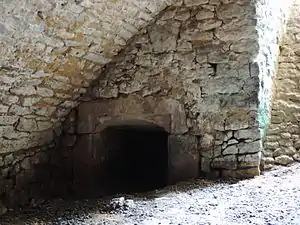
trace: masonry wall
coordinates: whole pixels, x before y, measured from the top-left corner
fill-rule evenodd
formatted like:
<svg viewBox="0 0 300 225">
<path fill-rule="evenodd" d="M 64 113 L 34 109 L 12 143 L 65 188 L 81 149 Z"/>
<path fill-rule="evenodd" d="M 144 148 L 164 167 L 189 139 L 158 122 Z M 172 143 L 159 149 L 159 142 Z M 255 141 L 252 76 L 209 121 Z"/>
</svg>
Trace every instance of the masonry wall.
<svg viewBox="0 0 300 225">
<path fill-rule="evenodd" d="M 74 111 L 75 118 L 69 119 L 75 128 L 71 132 L 65 131 L 67 144 L 61 149 L 65 151 L 64 157 L 68 165 L 78 165 L 79 160 L 83 169 L 93 157 L 85 157 L 85 163 L 82 159 L 85 149 L 81 146 L 86 146 L 99 155 L 99 141 L 104 122 L 117 119 L 127 120 L 131 118 L 144 119 L 154 118 L 160 115 L 169 115 L 170 119 L 162 119 L 159 124 L 155 119 L 153 122 L 163 127 L 168 127 L 170 137 L 182 138 L 181 142 L 190 147 L 174 159 L 185 163 L 179 167 L 187 173 L 179 179 L 194 177 L 201 175 L 232 177 L 252 177 L 260 173 L 259 167 L 261 152 L 260 130 L 257 118 L 258 110 L 259 74 L 251 72 L 251 65 L 258 51 L 256 21 L 253 15 L 256 6 L 251 1 L 222 4 L 218 2 L 207 4 L 191 3 L 178 7 L 168 7 L 154 22 L 132 39 L 128 45 L 113 62 L 108 64 L 100 77 L 90 88 L 88 94 L 82 98 L 83 103 Z M 70 180 L 74 177 L 72 166 L 66 180 Z M 168 151 L 172 158 L 172 148 Z M 83 174 L 82 179 L 90 176 Z M 69 139 L 73 141 L 70 146 Z"/>
<path fill-rule="evenodd" d="M 88 128 L 84 133 L 79 125 L 86 121 L 88 113 L 84 110 L 104 104 L 107 108 L 106 116 L 115 117 L 137 113 L 145 120 L 150 113 L 151 121 L 163 126 L 157 114 L 169 115 L 169 130 L 170 134 L 183 139 L 187 149 L 197 145 L 193 165 L 197 165 L 196 175 L 201 173 L 217 176 L 249 177 L 259 174 L 259 165 L 261 152 L 260 130 L 258 118 L 259 107 L 258 100 L 265 68 L 273 69 L 273 65 L 266 62 L 273 52 L 269 50 L 266 59 L 259 58 L 267 47 L 260 43 L 268 43 L 263 33 L 272 33 L 272 43 L 276 38 L 266 24 L 276 17 L 279 21 L 282 16 L 265 13 L 270 9 L 271 1 L 184 0 L 168 1 L 90 1 L 58 2 L 54 4 L 44 1 L 10 1 L 0 8 L 0 54 L 2 55 L 0 65 L 0 167 L 1 172 L 0 199 L 7 206 L 11 207 L 16 203 L 29 203 L 35 199 L 30 193 L 35 193 L 34 183 L 50 187 L 58 174 L 67 171 L 61 179 L 66 183 L 73 176 L 67 173 L 73 168 L 66 169 L 66 161 L 72 162 L 72 151 L 79 146 L 78 136 L 88 136 L 92 134 Z M 104 115 L 94 114 L 96 121 Z M 15 201 L 23 196 L 25 201 Z M 187 140 L 193 140 L 191 146 Z M 17 178 L 22 177 L 22 182 Z M 22 193 L 26 189 L 28 193 Z"/>
<path fill-rule="evenodd" d="M 298 150 L 300 149 L 299 134 L 299 104 L 300 88 L 299 84 L 300 76 L 300 71 L 298 65 L 300 59 L 298 49 L 300 42 L 300 27 L 299 23 L 300 15 L 300 2 L 297 0 L 292 2 L 293 3 L 286 26 L 286 30 L 280 45 L 280 52 L 278 68 L 274 85 L 272 103 L 271 120 L 264 143 L 265 151 L 265 157 L 266 169 L 272 168 L 274 164 L 287 165 L 295 161 L 299 161 L 300 157 Z"/>
<path fill-rule="evenodd" d="M 85 93 L 91 82 L 101 73 L 101 69 L 125 46 L 127 41 L 150 22 L 163 9 L 177 1 L 89 1 L 30 1 L 13 1 L 1 2 L 0 13 L 0 156 L 0 214 L 10 207 L 27 204 L 34 203 L 34 196 L 47 193 L 40 186 L 50 187 L 55 175 L 54 171 L 59 163 L 55 148 L 62 129 L 62 123 L 73 108 L 78 105 L 78 98 Z"/>
</svg>

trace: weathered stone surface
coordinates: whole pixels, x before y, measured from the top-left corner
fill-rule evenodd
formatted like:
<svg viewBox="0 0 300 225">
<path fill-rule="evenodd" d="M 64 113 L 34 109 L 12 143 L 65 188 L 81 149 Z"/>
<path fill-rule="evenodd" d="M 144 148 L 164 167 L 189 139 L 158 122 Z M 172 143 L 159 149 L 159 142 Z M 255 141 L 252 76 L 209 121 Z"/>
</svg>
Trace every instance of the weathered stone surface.
<svg viewBox="0 0 300 225">
<path fill-rule="evenodd" d="M 274 158 L 270 157 L 265 157 L 264 160 L 265 164 L 274 164 L 275 162 Z"/>
<path fill-rule="evenodd" d="M 265 142 L 264 145 L 265 148 L 269 150 L 274 150 L 278 148 L 280 146 L 278 142 Z"/>
<path fill-rule="evenodd" d="M 77 109 L 75 118 L 63 133 L 79 134 L 85 136 L 97 136 L 112 120 L 125 121 L 146 121 L 162 127 L 170 134 L 171 138 L 180 137 L 178 141 L 170 142 L 183 148 L 173 147 L 177 155 L 172 162 L 178 168 L 197 177 L 199 166 L 199 155 L 203 156 L 200 170 L 210 172 L 213 168 L 235 170 L 238 162 L 256 161 L 236 154 L 249 154 L 258 155 L 261 150 L 261 142 L 257 127 L 265 125 L 257 117 L 267 115 L 271 81 L 275 68 L 278 49 L 277 41 L 284 10 L 280 11 L 269 1 L 259 1 L 255 4 L 249 0 L 236 3 L 232 1 L 198 0 L 159 0 L 144 2 L 136 0 L 130 1 L 85 1 L 54 5 L 44 1 L 26 2 L 26 7 L 14 7 L 19 5 L 16 0 L 4 3 L 0 13 L 6 33 L 1 40 L 0 85 L 0 152 L 5 154 L 4 162 L 9 153 L 45 145 L 52 142 L 55 136 L 53 130 L 57 131 L 62 130 L 61 124 L 67 118 L 70 111 L 83 101 Z M 37 165 L 44 160 L 32 159 L 33 154 L 25 157 L 10 172 L 21 186 L 32 175 L 31 164 Z M 264 146 L 275 149 L 284 146 L 289 147 L 294 140 L 291 135 L 297 135 L 297 127 L 283 132 L 272 129 L 273 135 L 280 136 L 279 140 L 273 137 Z M 71 157 L 72 150 L 87 147 L 74 137 L 67 145 L 66 158 Z M 291 91 L 295 91 L 298 84 L 291 79 L 297 72 L 295 67 L 290 69 L 286 81 Z M 290 110 L 299 110 L 298 104 L 291 104 L 285 99 L 277 104 L 286 107 Z M 259 172 L 252 170 L 236 170 L 236 176 L 254 174 Z M 287 113 L 272 114 L 276 123 L 284 121 L 282 115 L 291 116 Z M 198 140 L 195 135 L 203 137 L 198 153 Z M 215 138 L 217 132 L 224 132 L 222 138 Z M 300 118 L 297 114 L 293 113 L 293 122 Z M 297 99 L 298 95 L 290 94 L 288 98 Z M 180 158 L 180 154 L 180 150 L 184 151 L 184 157 Z M 13 4 L 14 11 L 9 10 Z M 21 175 L 18 171 L 27 172 Z M 210 168 L 211 160 L 214 167 Z"/>
<path fill-rule="evenodd" d="M 294 143 L 294 147 L 298 150 L 300 149 L 300 140 L 298 140 Z"/>
<path fill-rule="evenodd" d="M 257 152 L 259 153 L 245 155 L 241 156 L 238 156 L 238 164 L 239 168 L 245 168 L 258 167 L 260 163 L 261 157 L 261 152 Z"/>
<path fill-rule="evenodd" d="M 281 155 L 275 158 L 275 162 L 276 164 L 285 165 L 285 166 L 293 162 L 293 158 L 289 156 L 285 155 Z"/>
<path fill-rule="evenodd" d="M 11 164 L 13 162 L 13 158 L 14 159 L 12 154 L 9 154 L 5 156 L 4 159 L 4 165 L 6 165 L 6 166 Z"/>
<path fill-rule="evenodd" d="M 169 173 L 168 177 L 170 183 L 174 183 L 183 180 L 195 177 L 197 177 L 199 172 L 199 162 L 198 141 L 195 136 L 185 135 L 184 136 L 178 135 L 169 135 L 169 167 L 168 169 Z"/>
<path fill-rule="evenodd" d="M 0 200 L 0 216 L 6 213 L 7 212 L 7 208 Z"/>
<path fill-rule="evenodd" d="M 239 130 L 235 132 L 235 135 L 234 133 L 235 138 L 240 139 L 244 139 L 257 140 L 261 138 L 260 134 L 260 130 L 257 128 L 253 128 L 251 129 L 243 130 Z"/>
<path fill-rule="evenodd" d="M 277 148 L 273 153 L 273 157 L 277 157 L 281 155 L 286 155 L 291 156 L 295 154 L 296 153 L 296 149 L 295 148 L 291 146 L 292 147 L 285 147 Z"/>
<path fill-rule="evenodd" d="M 238 150 L 239 151 L 237 146 L 235 145 L 231 145 L 233 146 L 229 146 L 223 150 L 222 154 L 225 155 L 238 154 Z"/>
<path fill-rule="evenodd" d="M 294 156 L 296 149 L 300 149 L 300 143 L 295 135 L 299 135 L 299 96 L 300 90 L 297 84 L 299 80 L 300 74 L 297 68 L 297 64 L 299 60 L 297 55 L 299 39 L 295 37 L 300 31 L 298 24 L 299 5 L 299 1 L 289 1 L 288 4 L 293 4 L 290 8 L 289 16 L 286 21 L 286 32 L 282 37 L 280 45 L 281 50 L 279 57 L 279 62 L 274 87 L 272 100 L 271 121 L 267 134 L 265 146 L 266 149 L 273 152 L 273 156 L 276 157 L 275 161 L 279 164 L 285 165 L 290 163 L 293 159 L 289 156 Z M 278 144 L 270 145 L 270 143 L 275 143 L 275 140 Z"/>
<path fill-rule="evenodd" d="M 298 153 L 294 154 L 292 157 L 295 161 L 300 162 L 300 154 Z"/>
<path fill-rule="evenodd" d="M 213 159 L 212 164 L 211 162 L 211 167 L 215 169 L 231 169 L 233 170 L 237 168 L 237 159 L 235 155 L 228 155 L 226 156 Z"/>
<path fill-rule="evenodd" d="M 0 156 L 0 167 L 4 166 L 4 162 L 3 157 Z"/>
<path fill-rule="evenodd" d="M 237 170 L 223 170 L 221 171 L 221 175 L 224 177 L 229 177 L 241 179 L 239 178 L 252 178 L 260 175 L 260 171 L 258 167 L 254 167 L 256 168 L 241 169 Z"/>
<path fill-rule="evenodd" d="M 261 142 L 259 141 L 253 141 L 255 142 L 245 143 L 240 143 L 238 146 L 240 155 L 241 154 L 250 153 L 254 153 L 262 151 L 261 150 Z"/>
<path fill-rule="evenodd" d="M 204 172 L 205 173 L 210 173 L 212 170 L 210 164 L 211 166 L 211 163 L 212 159 L 210 158 L 205 157 L 201 157 L 201 159 L 200 163 L 201 163 L 200 167 L 200 171 Z"/>
<path fill-rule="evenodd" d="M 30 158 L 26 157 L 28 158 L 25 158 L 23 161 L 22 159 L 21 165 L 20 163 L 21 168 L 26 170 L 30 169 L 31 165 Z"/>
</svg>

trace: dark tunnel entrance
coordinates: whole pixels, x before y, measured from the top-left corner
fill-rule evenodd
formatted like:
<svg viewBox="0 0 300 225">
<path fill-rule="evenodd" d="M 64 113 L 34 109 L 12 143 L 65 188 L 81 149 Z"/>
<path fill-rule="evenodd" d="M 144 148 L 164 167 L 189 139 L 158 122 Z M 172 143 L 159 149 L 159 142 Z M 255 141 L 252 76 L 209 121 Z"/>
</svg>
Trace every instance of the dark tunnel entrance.
<svg viewBox="0 0 300 225">
<path fill-rule="evenodd" d="M 168 155 L 168 133 L 162 128 L 150 123 L 139 124 L 113 125 L 103 130 L 101 134 L 103 142 L 103 146 L 107 155 L 104 162 L 105 175 L 108 186 L 109 194 L 124 193 L 143 192 L 156 189 L 161 188 L 167 185 Z"/>
</svg>

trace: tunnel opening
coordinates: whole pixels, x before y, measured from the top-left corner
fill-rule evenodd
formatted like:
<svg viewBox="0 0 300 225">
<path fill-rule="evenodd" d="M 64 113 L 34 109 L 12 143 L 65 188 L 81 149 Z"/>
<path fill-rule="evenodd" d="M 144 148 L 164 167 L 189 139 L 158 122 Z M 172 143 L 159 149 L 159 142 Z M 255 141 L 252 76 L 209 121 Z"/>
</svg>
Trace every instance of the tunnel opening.
<svg viewBox="0 0 300 225">
<path fill-rule="evenodd" d="M 103 163 L 106 180 L 107 194 L 144 192 L 161 188 L 167 185 L 168 157 L 168 133 L 163 128 L 150 123 L 143 123 L 141 124 L 134 124 L 112 125 L 104 129 L 101 134 L 104 148 L 105 148 L 106 156 L 102 163 Z"/>
</svg>

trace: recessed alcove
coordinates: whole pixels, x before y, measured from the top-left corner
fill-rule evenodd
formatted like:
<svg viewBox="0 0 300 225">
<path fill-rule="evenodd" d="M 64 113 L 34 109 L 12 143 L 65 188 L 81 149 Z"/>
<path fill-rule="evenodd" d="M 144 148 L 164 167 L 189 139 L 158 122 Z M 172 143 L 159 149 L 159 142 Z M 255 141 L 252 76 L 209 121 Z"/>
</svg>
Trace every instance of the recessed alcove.
<svg viewBox="0 0 300 225">
<path fill-rule="evenodd" d="M 114 121 L 105 125 L 99 132 L 92 134 L 85 134 L 79 136 L 73 152 L 72 172 L 73 176 L 72 186 L 74 197 L 97 197 L 122 193 L 129 193 L 144 192 L 164 187 L 168 184 L 169 154 L 168 148 L 169 138 L 169 133 L 162 127 L 151 122 L 140 120 L 123 120 L 121 121 Z"/>
<path fill-rule="evenodd" d="M 103 130 L 101 134 L 106 154 L 104 158 L 104 169 L 108 178 L 106 180 L 110 191 L 115 193 L 120 192 L 124 193 L 137 192 L 142 192 L 164 187 L 167 183 L 168 157 L 168 133 L 162 128 L 150 123 L 128 123 L 109 126 Z"/>
</svg>

